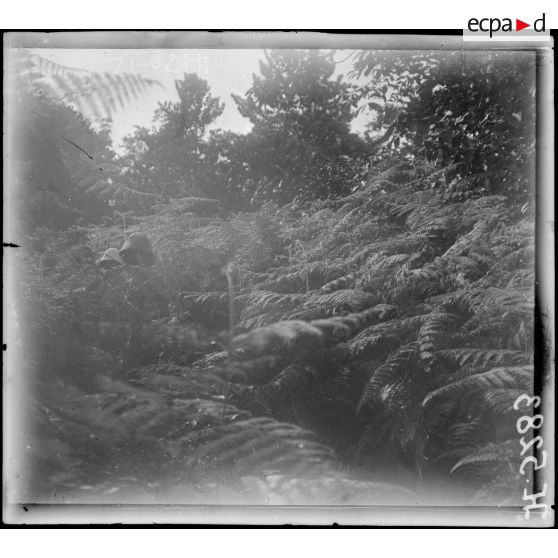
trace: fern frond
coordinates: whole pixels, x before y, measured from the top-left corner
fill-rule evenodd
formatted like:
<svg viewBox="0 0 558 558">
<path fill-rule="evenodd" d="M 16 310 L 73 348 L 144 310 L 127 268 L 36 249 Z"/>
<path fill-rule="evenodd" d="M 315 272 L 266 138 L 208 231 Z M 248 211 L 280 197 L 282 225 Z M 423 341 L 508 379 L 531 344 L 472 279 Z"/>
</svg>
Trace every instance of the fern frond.
<svg viewBox="0 0 558 558">
<path fill-rule="evenodd" d="M 456 422 L 450 425 L 446 433 L 445 441 L 445 445 L 454 448 L 468 447 L 477 442 L 482 434 L 483 428 L 481 417 L 477 416 L 462 422 Z"/>
<path fill-rule="evenodd" d="M 453 320 L 452 316 L 447 313 L 439 312 L 433 312 L 428 314 L 422 314 L 400 319 L 384 321 L 374 325 L 364 328 L 349 344 L 355 358 L 362 358 L 366 359 L 370 351 L 370 356 L 374 357 L 377 349 L 388 348 L 394 349 L 400 344 L 406 343 L 414 339 L 413 335 L 418 332 L 423 324 L 428 321 L 437 320 Z"/>
<path fill-rule="evenodd" d="M 420 328 L 418 338 L 421 358 L 430 364 L 433 362 L 438 349 L 451 335 L 452 331 L 455 331 L 456 327 L 460 320 L 456 315 L 449 313 L 435 313 L 425 318 Z"/>
<path fill-rule="evenodd" d="M 255 470 L 259 471 L 263 467 L 281 470 L 284 463 L 291 457 L 295 463 L 304 462 L 308 469 L 331 462 L 333 455 L 330 449 L 319 444 L 312 433 L 297 426 L 265 418 L 253 418 L 195 432 L 183 438 L 182 442 L 185 460 L 185 466 L 194 476 L 203 477 L 235 473 L 248 474 Z"/>
<path fill-rule="evenodd" d="M 247 307 L 244 312 L 248 315 L 255 313 L 259 313 L 271 308 L 287 308 L 296 304 L 304 300 L 304 295 L 298 294 L 283 294 L 266 291 L 258 291 L 242 298 L 238 297 L 239 301 L 243 302 Z"/>
<path fill-rule="evenodd" d="M 55 100 L 60 100 L 74 107 L 87 118 L 94 121 L 110 118 L 117 108 L 117 103 L 122 107 L 131 101 L 139 98 L 155 87 L 163 87 L 159 81 L 132 74 L 115 74 L 90 72 L 83 69 L 61 65 L 36 54 L 32 54 L 27 57 L 31 64 L 26 73 L 35 84 L 34 88 L 46 89 Z"/>
<path fill-rule="evenodd" d="M 469 366 L 483 368 L 510 365 L 526 364 L 529 360 L 529 358 L 524 351 L 514 350 L 472 348 L 457 348 L 453 349 L 436 350 L 435 354 L 456 364 L 461 367 Z"/>
<path fill-rule="evenodd" d="M 524 309 L 531 312 L 533 308 L 533 291 L 521 289 L 502 289 L 494 287 L 487 288 L 475 288 L 458 291 L 449 292 L 442 295 L 438 295 L 430 298 L 429 302 L 440 304 L 452 304 L 457 305 L 464 304 L 474 312 L 481 311 L 487 306 L 495 306 L 501 309 L 501 311 L 510 310 Z"/>
<path fill-rule="evenodd" d="M 423 401 L 423 406 L 426 407 L 438 401 L 451 395 L 455 397 L 474 389 L 509 388 L 523 387 L 527 389 L 532 387 L 533 377 L 533 366 L 519 366 L 517 367 L 507 367 L 495 368 L 485 373 L 473 375 L 461 380 L 442 387 L 428 394 Z"/>
<path fill-rule="evenodd" d="M 524 391 L 523 389 L 503 388 L 498 388 L 485 392 L 483 395 L 485 401 L 493 412 L 498 415 L 502 415 L 513 410 L 513 404 L 515 401 Z"/>
<path fill-rule="evenodd" d="M 340 317 L 335 316 L 327 319 L 313 320 L 310 323 L 321 330 L 325 335 L 342 340 L 347 340 L 354 336 L 357 332 L 373 323 L 373 325 L 391 318 L 395 314 L 397 310 L 395 306 L 384 304 L 380 304 L 361 312 L 353 313 Z"/>
<path fill-rule="evenodd" d="M 157 416 L 166 405 L 160 396 L 147 392 L 129 388 L 125 391 L 97 394 L 87 396 L 83 399 L 80 415 L 73 417 L 76 422 L 92 425 L 108 439 L 132 438 L 138 427 Z"/>
<path fill-rule="evenodd" d="M 201 306 L 209 304 L 210 305 L 219 307 L 225 305 L 228 301 L 228 292 L 206 292 L 202 293 L 182 293 L 182 301 L 187 304 L 197 305 Z"/>
<path fill-rule="evenodd" d="M 380 392 L 387 384 L 398 385 L 402 385 L 397 383 L 401 378 L 416 371 L 417 365 L 420 366 L 419 350 L 416 343 L 413 343 L 400 347 L 396 352 L 391 354 L 382 365 L 375 369 L 363 391 L 357 407 L 357 414 L 361 412 L 365 407 L 371 404 L 375 401 L 381 401 Z"/>
<path fill-rule="evenodd" d="M 518 443 L 514 440 L 509 440 L 498 444 L 491 443 L 464 457 L 455 464 L 449 472 L 452 473 L 465 466 L 482 466 L 494 462 L 500 462 L 519 461 Z"/>
<path fill-rule="evenodd" d="M 325 306 L 331 309 L 333 313 L 345 310 L 352 312 L 359 312 L 369 307 L 376 302 L 377 297 L 371 294 L 360 290 L 350 289 L 343 289 L 330 293 L 311 296 L 307 301 L 307 305 L 314 306 Z"/>
<path fill-rule="evenodd" d="M 352 355 L 355 360 L 368 360 L 374 358 L 380 358 L 395 350 L 401 343 L 401 337 L 394 335 L 380 333 L 363 336 L 352 340 L 349 345 Z"/>
</svg>

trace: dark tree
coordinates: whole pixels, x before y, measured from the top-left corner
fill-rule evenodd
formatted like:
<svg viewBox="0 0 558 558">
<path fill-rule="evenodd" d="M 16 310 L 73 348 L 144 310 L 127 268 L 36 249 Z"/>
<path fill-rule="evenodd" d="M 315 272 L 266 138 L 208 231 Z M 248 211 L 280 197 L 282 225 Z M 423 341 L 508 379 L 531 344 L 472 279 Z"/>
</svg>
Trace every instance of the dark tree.
<svg viewBox="0 0 558 558">
<path fill-rule="evenodd" d="M 355 71 L 361 77 L 369 77 L 369 82 L 361 91 L 366 103 L 377 115 L 370 129 L 378 140 L 376 160 L 381 160 L 396 152 L 415 158 L 424 157 L 432 163 L 447 170 L 443 184 L 449 195 L 493 193 L 511 195 L 524 201 L 533 194 L 535 138 L 535 53 L 475 52 L 398 53 L 378 51 L 363 51 L 356 56 Z"/>
<path fill-rule="evenodd" d="M 289 49 L 266 52 L 265 61 L 260 62 L 261 75 L 253 77 L 253 84 L 244 98 L 233 95 L 240 112 L 253 123 L 253 129 L 239 147 L 239 155 L 247 167 L 247 174 L 251 177 L 254 201 L 271 198 L 285 204 L 296 197 L 311 198 L 341 195 L 348 192 L 354 179 L 357 165 L 361 163 L 366 151 L 364 143 L 350 129 L 356 106 L 355 91 L 339 77 L 333 79 L 335 64 L 330 55 L 317 50 L 295 51 Z"/>
<path fill-rule="evenodd" d="M 160 193 L 166 196 L 180 196 L 196 194 L 206 195 L 213 185 L 208 146 L 205 136 L 208 126 L 222 114 L 224 106 L 220 104 L 218 98 L 212 97 L 207 82 L 194 74 L 184 74 L 184 79 L 174 82 L 180 101 L 159 103 L 154 116 L 152 129 L 137 128 L 135 134 L 126 137 L 124 142 L 127 152 L 124 159 L 129 168 L 128 175 L 140 190 Z"/>
</svg>

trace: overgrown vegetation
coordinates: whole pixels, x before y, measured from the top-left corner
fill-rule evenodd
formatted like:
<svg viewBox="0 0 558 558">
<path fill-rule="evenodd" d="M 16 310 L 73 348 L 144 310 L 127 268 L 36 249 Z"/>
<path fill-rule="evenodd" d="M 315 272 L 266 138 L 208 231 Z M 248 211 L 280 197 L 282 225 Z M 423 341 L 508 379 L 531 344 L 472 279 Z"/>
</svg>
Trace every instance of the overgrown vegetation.
<svg viewBox="0 0 558 558">
<path fill-rule="evenodd" d="M 52 173 L 62 173 L 70 196 L 83 192 L 105 206 L 97 217 L 55 227 L 50 220 L 36 222 L 15 258 L 20 276 L 18 331 L 26 355 L 17 372 L 32 386 L 21 403 L 32 417 L 22 434 L 22 477 L 27 497 L 34 500 L 143 501 L 368 504 L 454 502 L 474 504 L 520 504 L 519 455 L 513 401 L 533 389 L 534 272 L 533 133 L 524 122 L 534 121 L 534 101 L 526 89 L 529 61 L 507 58 L 503 67 L 491 60 L 489 73 L 482 63 L 466 68 L 467 78 L 440 53 L 385 57 L 375 53 L 356 53 L 354 71 L 372 78 L 366 87 L 352 88 L 332 76 L 335 66 L 329 54 L 270 53 L 246 98 L 235 100 L 255 125 L 248 136 L 202 131 L 222 109 L 199 78 L 187 76 L 177 85 L 182 105 L 161 104 L 153 131 L 138 130 L 123 159 L 107 152 L 118 178 L 107 178 L 109 167 L 70 172 L 62 143 L 54 154 L 24 155 L 45 177 L 41 185 L 50 193 Z M 134 232 L 148 235 L 158 259 L 154 267 L 123 266 L 102 270 L 95 262 L 105 249 L 120 245 Z M 354 109 L 362 100 L 373 104 L 377 116 L 364 140 L 348 131 Z M 84 118 L 46 97 L 53 121 Z M 500 119 L 516 95 L 524 99 L 516 118 Z M 33 120 L 20 143 L 33 146 L 38 124 Z M 53 220 L 52 211 L 42 205 L 40 214 Z M 178 182 L 187 161 L 190 174 Z"/>
</svg>

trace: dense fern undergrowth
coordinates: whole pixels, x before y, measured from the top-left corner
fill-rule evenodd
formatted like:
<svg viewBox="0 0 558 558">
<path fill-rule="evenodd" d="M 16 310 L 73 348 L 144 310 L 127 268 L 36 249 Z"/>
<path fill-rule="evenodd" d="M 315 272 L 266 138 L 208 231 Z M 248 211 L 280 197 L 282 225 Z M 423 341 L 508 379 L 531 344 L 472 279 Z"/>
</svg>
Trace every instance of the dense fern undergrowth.
<svg viewBox="0 0 558 558">
<path fill-rule="evenodd" d="M 159 205 L 154 215 L 117 220 L 113 226 L 75 227 L 68 233 L 38 232 L 18 254 L 19 282 L 18 332 L 24 351 L 22 379 L 32 387 L 19 404 L 27 418 L 20 433 L 22 486 L 33 501 L 143 502 L 303 504 L 393 504 L 446 503 L 515 505 L 522 503 L 513 402 L 522 393 L 531 393 L 533 380 L 534 220 L 529 204 L 519 208 L 504 196 L 474 194 L 444 183 L 444 172 L 425 165 L 391 162 L 344 198 L 265 207 L 254 213 L 221 215 L 212 201 L 188 198 Z M 158 259 L 153 269 L 128 266 L 104 271 L 95 266 L 95 259 L 109 246 L 120 246 L 133 231 L 149 235 Z"/>
</svg>

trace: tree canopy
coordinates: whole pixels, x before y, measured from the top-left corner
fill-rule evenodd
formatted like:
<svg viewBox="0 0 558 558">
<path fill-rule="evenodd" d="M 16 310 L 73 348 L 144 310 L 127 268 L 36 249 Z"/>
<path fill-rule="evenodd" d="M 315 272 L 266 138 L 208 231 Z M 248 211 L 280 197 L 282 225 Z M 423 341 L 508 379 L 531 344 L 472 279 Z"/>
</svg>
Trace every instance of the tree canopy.
<svg viewBox="0 0 558 558">
<path fill-rule="evenodd" d="M 255 198 L 269 198 L 284 203 L 290 201 L 295 197 L 308 198 L 324 197 L 328 195 L 341 195 L 350 191 L 353 167 L 364 162 L 367 151 L 365 143 L 350 129 L 356 106 L 355 88 L 343 81 L 341 74 L 334 78 L 335 64 L 331 55 L 317 50 L 298 51 L 276 50 L 265 53 L 265 60 L 260 62 L 260 75 L 253 75 L 253 84 L 244 97 L 232 95 L 241 114 L 252 122 L 253 127 L 239 153 L 246 162 L 247 173 L 255 183 Z"/>
<path fill-rule="evenodd" d="M 174 81 L 179 101 L 159 103 L 154 115 L 152 129 L 138 128 L 134 134 L 126 137 L 124 141 L 126 151 L 123 162 L 128 168 L 128 172 L 136 184 L 144 191 L 154 191 L 163 195 L 177 197 L 202 193 L 212 186 L 212 163 L 209 159 L 213 156 L 206 137 L 207 129 L 223 112 L 223 106 L 217 98 L 211 96 L 208 84 L 195 74 L 184 74 L 183 79 Z"/>
</svg>

